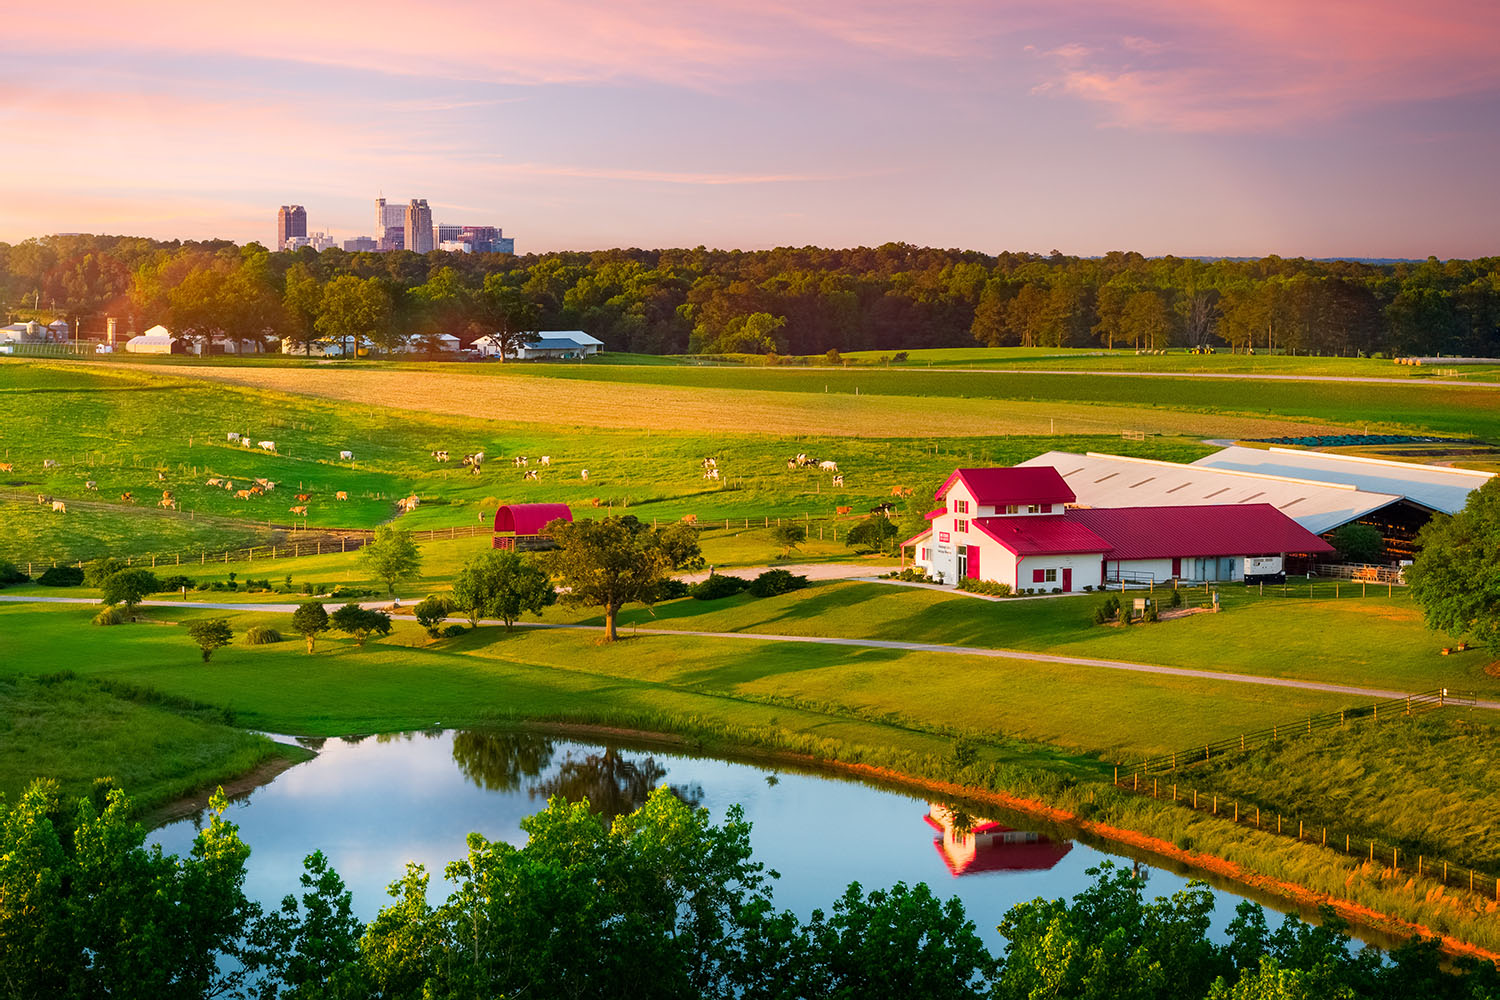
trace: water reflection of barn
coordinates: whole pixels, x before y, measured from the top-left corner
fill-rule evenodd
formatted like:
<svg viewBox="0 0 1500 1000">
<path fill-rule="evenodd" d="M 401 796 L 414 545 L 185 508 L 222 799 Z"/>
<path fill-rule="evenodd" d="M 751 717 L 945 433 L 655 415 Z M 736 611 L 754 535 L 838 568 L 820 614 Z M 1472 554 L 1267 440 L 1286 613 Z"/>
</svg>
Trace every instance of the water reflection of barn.
<svg viewBox="0 0 1500 1000">
<path fill-rule="evenodd" d="M 500 506 L 495 513 L 492 543 L 493 549 L 512 549 L 520 551 L 535 551 L 553 548 L 555 544 L 540 533 L 548 523 L 556 520 L 573 521 L 571 512 L 567 504 L 545 503 L 532 504 L 513 504 Z"/>
<path fill-rule="evenodd" d="M 931 802 L 929 812 L 924 819 L 943 836 L 934 839 L 934 846 L 954 876 L 996 871 L 1043 871 L 1052 869 L 1072 848 L 1071 842 L 1058 842 L 1033 831 L 1019 830 L 979 817 L 969 817 L 958 823 L 951 808 Z"/>
</svg>

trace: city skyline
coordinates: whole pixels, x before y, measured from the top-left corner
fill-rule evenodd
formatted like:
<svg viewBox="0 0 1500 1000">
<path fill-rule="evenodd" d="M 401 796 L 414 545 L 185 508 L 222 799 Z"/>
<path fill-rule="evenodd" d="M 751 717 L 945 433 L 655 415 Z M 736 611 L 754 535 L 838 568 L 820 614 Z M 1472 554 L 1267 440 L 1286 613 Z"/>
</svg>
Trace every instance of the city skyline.
<svg viewBox="0 0 1500 1000">
<path fill-rule="evenodd" d="M 1096 255 L 1115 249 L 1208 256 L 1474 257 L 1500 252 L 1500 200 L 1488 175 L 1500 149 L 1500 11 L 1481 3 L 1439 0 L 1418 10 L 1384 1 L 1081 4 L 1062 9 L 1029 0 L 960 0 L 932 7 L 839 1 L 812 9 L 781 2 L 565 4 L 502 13 L 461 3 L 331 2 L 314 11 L 276 0 L 253 22 L 175 0 L 119 8 L 86 0 L 66 13 L 35 9 L 12 19 L 0 47 L 18 62 L 46 52 L 45 70 L 12 83 L 0 101 L 13 130 L 66 153 L 12 159 L 0 175 L 1 241 L 70 230 L 266 242 L 265 205 L 316 204 L 316 228 L 342 237 L 368 235 L 369 200 L 378 190 L 444 192 L 429 204 L 435 219 L 503 219 L 536 251 L 622 246 L 924 245 Z M 355 30 L 360 24 L 416 22 L 435 58 L 416 66 L 406 55 L 407 38 Z M 292 36 L 268 26 L 298 23 Z"/>
</svg>

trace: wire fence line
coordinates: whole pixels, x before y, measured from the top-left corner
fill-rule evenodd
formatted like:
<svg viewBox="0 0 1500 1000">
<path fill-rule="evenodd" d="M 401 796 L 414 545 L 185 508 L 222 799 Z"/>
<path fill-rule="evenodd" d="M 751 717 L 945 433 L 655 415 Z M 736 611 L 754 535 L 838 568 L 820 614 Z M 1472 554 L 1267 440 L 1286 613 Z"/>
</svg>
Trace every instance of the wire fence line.
<svg viewBox="0 0 1500 1000">
<path fill-rule="evenodd" d="M 1354 831 L 1313 822 L 1234 797 L 1200 789 L 1190 769 L 1203 763 L 1342 727 L 1355 720 L 1379 721 L 1404 719 L 1446 707 L 1474 707 L 1474 692 L 1460 693 L 1447 689 L 1436 689 L 1279 724 L 1145 760 L 1135 765 L 1115 768 L 1114 783 L 1117 788 L 1164 801 L 1258 830 L 1331 849 L 1395 876 L 1403 874 L 1472 893 L 1500 905 L 1500 876 L 1469 864 L 1417 851 Z"/>
</svg>

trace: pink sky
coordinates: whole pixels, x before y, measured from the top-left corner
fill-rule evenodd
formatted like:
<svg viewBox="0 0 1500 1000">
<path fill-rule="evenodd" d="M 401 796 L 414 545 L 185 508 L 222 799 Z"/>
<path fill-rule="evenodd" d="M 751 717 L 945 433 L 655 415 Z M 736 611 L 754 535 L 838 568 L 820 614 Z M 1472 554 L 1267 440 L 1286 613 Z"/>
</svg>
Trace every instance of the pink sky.
<svg viewBox="0 0 1500 1000">
<path fill-rule="evenodd" d="M 344 237 L 370 233 L 373 196 L 428 198 L 440 222 L 501 224 L 523 251 L 618 246 L 918 243 L 992 250 L 1258 255 L 1471 256 L 1500 253 L 1500 196 L 1492 179 L 1500 138 L 1500 5 L 1472 2 L 1160 0 L 1132 3 L 956 0 L 950 3 L 625 0 L 607 3 L 440 1 L 425 3 L 263 0 L 255 6 L 81 0 L 10 14 L 0 46 L 12 71 L 0 88 L 0 118 L 13 142 L 0 175 L 0 241 L 59 231 L 127 232 L 160 237 L 271 239 L 278 204 L 305 204 L 311 226 Z"/>
</svg>

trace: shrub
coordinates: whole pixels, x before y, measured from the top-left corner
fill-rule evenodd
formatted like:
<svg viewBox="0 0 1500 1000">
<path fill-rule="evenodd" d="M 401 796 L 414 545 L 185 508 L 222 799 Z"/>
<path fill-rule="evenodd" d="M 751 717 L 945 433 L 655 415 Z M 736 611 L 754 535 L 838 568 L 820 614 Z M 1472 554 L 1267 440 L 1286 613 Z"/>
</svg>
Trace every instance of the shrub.
<svg viewBox="0 0 1500 1000">
<path fill-rule="evenodd" d="M 244 639 L 246 645 L 258 645 L 279 643 L 284 640 L 282 635 L 275 627 L 256 625 L 247 629 Z"/>
<path fill-rule="evenodd" d="M 447 626 L 443 629 L 442 634 L 443 638 L 453 638 L 461 636 L 468 630 L 463 624 L 454 623 Z"/>
<path fill-rule="evenodd" d="M 310 595 L 314 593 L 313 585 L 309 582 L 305 582 L 301 585 L 300 592 L 305 595 Z"/>
<path fill-rule="evenodd" d="M 110 557 L 106 557 L 87 563 L 83 571 L 82 582 L 91 587 L 97 588 L 102 586 L 105 579 L 117 572 L 128 568 L 125 560 Z"/>
<path fill-rule="evenodd" d="M 1118 597 L 1111 595 L 1096 607 L 1093 619 L 1096 624 L 1105 624 L 1116 619 L 1120 611 L 1120 601 Z"/>
<path fill-rule="evenodd" d="M 1061 594 L 1063 590 L 1059 587 L 1055 587 L 1051 589 L 1051 594 Z"/>
<path fill-rule="evenodd" d="M 162 591 L 177 591 L 183 589 L 184 587 L 191 588 L 195 586 L 194 581 L 182 574 L 177 574 L 159 580 Z"/>
<path fill-rule="evenodd" d="M 24 583 L 29 582 L 30 577 L 18 569 L 12 562 L 0 562 L 0 587 L 7 585 Z"/>
<path fill-rule="evenodd" d="M 690 588 L 686 582 L 673 578 L 663 582 L 659 588 L 657 597 L 658 601 L 672 600 L 688 596 Z"/>
<path fill-rule="evenodd" d="M 1142 621 L 1148 623 L 1154 623 L 1159 621 L 1159 614 L 1155 601 L 1148 604 L 1143 614 Z"/>
<path fill-rule="evenodd" d="M 388 635 L 392 628 L 390 616 L 383 612 L 359 608 L 358 604 L 349 603 L 338 609 L 330 615 L 329 620 L 332 627 L 353 637 L 361 648 L 371 634 Z"/>
<path fill-rule="evenodd" d="M 1181 607 L 1184 599 L 1180 591 L 1174 587 L 1168 602 L 1170 607 L 1175 608 Z"/>
<path fill-rule="evenodd" d="M 957 738 L 949 748 L 949 759 L 956 769 L 962 770 L 977 762 L 979 754 L 979 749 L 971 740 L 964 738 Z"/>
<path fill-rule="evenodd" d="M 748 586 L 749 593 L 758 598 L 776 596 L 807 587 L 808 577 L 800 575 L 795 575 L 784 569 L 771 569 L 759 575 Z"/>
<path fill-rule="evenodd" d="M 845 544 L 854 549 L 882 550 L 888 542 L 895 539 L 898 532 L 896 524 L 883 515 L 875 514 L 866 518 L 850 529 L 846 535 Z"/>
<path fill-rule="evenodd" d="M 735 595 L 745 590 L 750 586 L 750 582 L 739 577 L 716 574 L 712 574 L 708 578 L 689 587 L 690 596 L 698 600 L 716 600 Z"/>
<path fill-rule="evenodd" d="M 842 357 L 839 351 L 835 348 L 830 348 L 823 357 L 827 365 L 838 365 L 842 364 Z"/>
<path fill-rule="evenodd" d="M 126 610 L 118 605 L 109 605 L 96 614 L 92 620 L 95 625 L 109 626 L 122 624 L 129 619 Z"/>
<path fill-rule="evenodd" d="M 444 621 L 454 609 L 453 602 L 446 597 L 430 596 L 417 604 L 413 612 L 418 624 L 422 626 L 433 639 L 439 638 L 443 633 Z"/>
<path fill-rule="evenodd" d="M 899 351 L 890 359 L 895 363 L 901 363 L 909 360 L 909 353 L 905 351 Z"/>
<path fill-rule="evenodd" d="M 193 623 L 188 630 L 189 636 L 201 647 L 203 663 L 209 662 L 213 651 L 232 642 L 233 634 L 226 619 L 221 618 L 199 620 Z"/>
<path fill-rule="evenodd" d="M 43 586 L 60 587 L 78 586 L 84 582 L 85 575 L 83 570 L 76 567 L 62 566 L 55 566 L 47 569 L 37 578 L 37 582 Z"/>
<path fill-rule="evenodd" d="M 1007 597 L 1012 595 L 1013 589 L 1010 585 L 1005 583 L 968 578 L 962 578 L 957 585 L 958 589 L 968 592 L 990 596 Z"/>
</svg>

